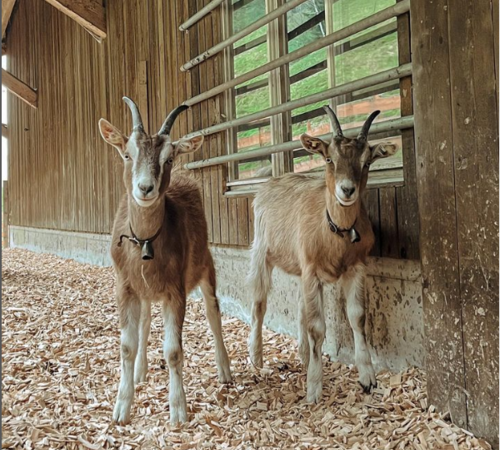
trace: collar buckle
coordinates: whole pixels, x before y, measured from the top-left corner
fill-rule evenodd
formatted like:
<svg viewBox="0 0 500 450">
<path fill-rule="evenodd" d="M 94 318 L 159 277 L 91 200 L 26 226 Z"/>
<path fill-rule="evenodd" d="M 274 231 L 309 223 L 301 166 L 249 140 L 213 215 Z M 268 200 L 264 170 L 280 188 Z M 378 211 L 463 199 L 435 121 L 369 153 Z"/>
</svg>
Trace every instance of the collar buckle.
<svg viewBox="0 0 500 450">
<path fill-rule="evenodd" d="M 351 243 L 360 242 L 361 238 L 359 234 L 355 228 L 356 220 L 350 228 L 346 229 L 342 229 L 335 224 L 332 220 L 329 214 L 328 209 L 326 209 L 326 215 L 329 227 L 332 232 L 338 235 L 344 239 L 344 232 L 347 232 L 350 239 Z"/>
</svg>

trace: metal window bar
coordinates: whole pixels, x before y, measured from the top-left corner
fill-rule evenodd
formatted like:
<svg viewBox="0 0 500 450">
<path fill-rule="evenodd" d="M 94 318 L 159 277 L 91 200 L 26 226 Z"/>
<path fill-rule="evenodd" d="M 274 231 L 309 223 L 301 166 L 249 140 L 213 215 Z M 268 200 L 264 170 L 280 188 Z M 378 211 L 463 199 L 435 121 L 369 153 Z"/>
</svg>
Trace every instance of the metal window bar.
<svg viewBox="0 0 500 450">
<path fill-rule="evenodd" d="M 351 92 L 351 101 L 355 101 L 367 98 L 376 95 L 398 89 L 400 84 L 396 81 L 395 82 L 383 83 L 370 90 L 369 88 Z M 325 115 L 323 108 L 317 108 L 306 112 L 292 116 L 292 124 L 294 125 L 301 122 Z M 270 125 L 270 119 L 265 119 L 260 121 L 246 124 L 238 126 L 237 132 L 242 132 L 257 128 L 262 128 Z"/>
<path fill-rule="evenodd" d="M 355 38 L 342 44 L 342 46 L 335 47 L 335 57 L 345 53 L 375 41 L 393 33 L 397 31 L 397 22 L 392 22 L 360 37 Z M 290 84 L 293 84 L 299 81 L 315 74 L 327 68 L 327 61 L 324 60 L 296 74 L 290 78 Z M 237 96 L 245 94 L 261 88 L 267 86 L 268 82 L 267 80 L 261 80 L 244 86 L 243 86 L 235 90 Z"/>
<path fill-rule="evenodd" d="M 192 162 L 185 164 L 183 167 L 190 170 L 222 164 L 230 162 L 243 161 L 253 158 L 262 158 L 280 152 L 294 151 L 302 147 L 300 140 L 296 140 L 276 145 L 264 147 L 259 149 L 241 153 L 235 153 L 216 157 Z M 406 117 L 374 123 L 370 130 L 370 136 L 378 133 L 394 131 L 394 132 L 414 127 L 414 120 L 413 116 L 404 116 Z M 344 130 L 344 136 L 355 138 L 361 129 L 361 127 L 356 127 Z M 318 137 L 328 142 L 331 140 L 331 133 L 318 136 Z"/>
<path fill-rule="evenodd" d="M 207 15 L 213 10 L 221 4 L 224 0 L 213 0 L 208 4 L 187 20 L 179 26 L 179 31 L 185 31 L 193 25 L 199 21 Z"/>
<path fill-rule="evenodd" d="M 352 24 L 315 41 L 282 57 L 263 65 L 258 68 L 253 70 L 213 88 L 203 93 L 185 101 L 184 104 L 191 106 L 239 85 L 251 79 L 296 60 L 327 46 L 335 43 L 392 18 L 408 12 L 410 4 L 410 0 L 404 0 L 394 5 L 382 10 L 375 14 Z"/>
<path fill-rule="evenodd" d="M 372 75 L 331 88 L 324 91 L 291 101 L 251 114 L 196 131 L 188 134 L 187 137 L 192 137 L 200 134 L 205 136 L 255 121 L 261 119 L 288 111 L 314 103 L 326 100 L 364 88 L 370 87 L 385 82 L 405 77 L 411 75 L 412 68 L 410 63 Z"/>
<path fill-rule="evenodd" d="M 325 17 L 324 10 L 317 15 L 311 18 L 306 22 L 287 33 L 288 41 L 292 40 L 311 29 L 318 24 L 324 21 Z M 235 56 L 250 50 L 265 42 L 266 42 L 266 36 L 261 36 L 253 40 L 235 48 L 234 53 Z"/>
<path fill-rule="evenodd" d="M 207 59 L 214 56 L 221 51 L 230 46 L 239 40 L 255 31 L 299 5 L 308 0 L 290 0 L 278 8 L 272 11 L 237 33 L 234 34 L 227 39 L 219 43 L 187 62 L 181 67 L 181 71 L 187 71 L 201 63 Z"/>
</svg>

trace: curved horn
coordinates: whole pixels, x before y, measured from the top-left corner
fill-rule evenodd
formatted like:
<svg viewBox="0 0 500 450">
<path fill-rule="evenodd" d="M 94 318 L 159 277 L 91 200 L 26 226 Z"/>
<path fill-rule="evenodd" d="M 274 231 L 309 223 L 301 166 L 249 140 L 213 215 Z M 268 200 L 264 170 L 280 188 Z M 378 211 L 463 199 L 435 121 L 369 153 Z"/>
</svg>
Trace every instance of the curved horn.
<svg viewBox="0 0 500 450">
<path fill-rule="evenodd" d="M 367 141 L 368 133 L 374 119 L 380 114 L 380 110 L 375 110 L 377 111 L 372 112 L 366 120 L 362 128 L 357 137 L 358 141 L 359 140 Z"/>
<path fill-rule="evenodd" d="M 324 106 L 323 108 L 326 112 L 329 117 L 332 126 L 335 132 L 337 137 L 343 137 L 343 131 L 342 131 L 340 123 L 336 115 L 332 109 L 328 106 Z"/>
<path fill-rule="evenodd" d="M 130 109 L 132 114 L 133 124 L 133 131 L 138 131 L 145 132 L 141 116 L 138 107 L 134 101 L 127 97 L 122 97 L 123 101 L 128 105 Z"/>
<path fill-rule="evenodd" d="M 173 125 L 178 115 L 182 112 L 189 108 L 187 105 L 182 104 L 178 106 L 178 107 L 171 111 L 165 120 L 158 133 L 158 135 L 169 135 L 170 133 L 171 128 Z"/>
</svg>

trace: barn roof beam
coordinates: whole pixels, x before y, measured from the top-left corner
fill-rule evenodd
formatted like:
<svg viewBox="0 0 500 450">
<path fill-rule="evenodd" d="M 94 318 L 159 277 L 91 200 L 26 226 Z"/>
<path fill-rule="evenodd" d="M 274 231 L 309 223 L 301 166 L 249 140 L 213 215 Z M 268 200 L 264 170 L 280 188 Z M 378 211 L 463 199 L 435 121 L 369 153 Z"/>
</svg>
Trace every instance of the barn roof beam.
<svg viewBox="0 0 500 450">
<path fill-rule="evenodd" d="M 5 36 L 5 33 L 15 4 L 15 0 L 3 0 L 2 3 L 2 40 Z"/>
<path fill-rule="evenodd" d="M 3 69 L 2 70 L 2 85 L 12 93 L 28 104 L 34 108 L 37 108 L 37 103 L 38 97 L 37 92 L 25 83 L 14 76 L 10 73 Z"/>
<path fill-rule="evenodd" d="M 50 4 L 75 21 L 87 30 L 99 41 L 107 37 L 105 8 L 97 0 L 45 0 Z"/>
</svg>

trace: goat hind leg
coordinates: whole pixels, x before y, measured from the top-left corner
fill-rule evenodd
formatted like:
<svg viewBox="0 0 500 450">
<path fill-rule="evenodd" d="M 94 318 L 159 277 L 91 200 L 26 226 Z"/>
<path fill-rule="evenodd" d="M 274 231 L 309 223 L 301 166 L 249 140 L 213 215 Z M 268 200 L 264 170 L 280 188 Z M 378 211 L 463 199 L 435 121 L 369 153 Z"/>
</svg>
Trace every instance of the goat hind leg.
<svg viewBox="0 0 500 450">
<path fill-rule="evenodd" d="M 127 424 L 130 420 L 130 413 L 134 395 L 134 368 L 138 345 L 138 330 L 141 310 L 141 306 L 138 298 L 131 291 L 126 288 L 121 288 L 117 295 L 120 314 L 121 340 L 121 376 L 118 394 L 113 413 L 113 420 L 121 424 Z"/>
<path fill-rule="evenodd" d="M 348 318 L 354 335 L 355 353 L 355 362 L 359 372 L 359 381 L 366 393 L 371 392 L 372 388 L 377 386 L 375 372 L 373 368 L 370 355 L 366 341 L 365 330 L 365 268 L 361 264 L 351 269 L 350 273 L 345 274 L 342 278 L 342 285 L 346 299 Z"/>
<path fill-rule="evenodd" d="M 212 261 L 207 270 L 205 278 L 201 280 L 200 285 L 203 295 L 206 308 L 207 318 L 214 337 L 215 347 L 215 356 L 219 379 L 219 382 L 226 383 L 231 381 L 230 362 L 223 339 L 220 309 L 218 300 L 216 296 L 216 274 Z"/>
<path fill-rule="evenodd" d="M 182 371 L 183 361 L 182 338 L 182 329 L 185 313 L 185 296 L 177 298 L 171 298 L 163 302 L 163 315 L 165 331 L 164 346 L 164 356 L 169 367 L 170 383 L 169 403 L 170 409 L 170 422 L 173 424 L 182 423 L 187 421 L 187 411 L 186 398 L 183 386 Z"/>
<path fill-rule="evenodd" d="M 250 278 L 252 285 L 254 297 L 252 306 L 251 327 L 251 331 L 249 341 L 249 352 L 252 363 L 257 367 L 263 367 L 263 354 L 262 331 L 263 322 L 267 307 L 267 298 L 271 283 L 272 268 L 267 261 L 260 263 L 265 266 L 256 267 L 252 263 L 253 269 Z"/>
<path fill-rule="evenodd" d="M 135 383 L 145 382 L 148 370 L 147 351 L 148 341 L 151 325 L 151 301 L 141 301 L 141 313 L 139 331 L 139 342 L 138 351 L 135 363 L 134 378 Z"/>
</svg>

